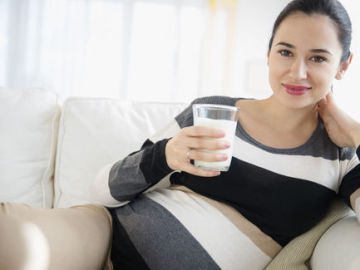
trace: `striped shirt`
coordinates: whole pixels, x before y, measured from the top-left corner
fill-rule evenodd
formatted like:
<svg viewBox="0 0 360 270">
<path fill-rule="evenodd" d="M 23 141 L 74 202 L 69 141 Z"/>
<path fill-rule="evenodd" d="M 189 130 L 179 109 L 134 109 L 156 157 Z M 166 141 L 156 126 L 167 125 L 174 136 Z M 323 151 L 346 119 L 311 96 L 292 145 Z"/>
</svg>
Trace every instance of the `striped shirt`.
<svg viewBox="0 0 360 270">
<path fill-rule="evenodd" d="M 197 103 L 235 105 L 237 98 L 216 96 L 197 99 L 164 128 L 145 142 L 140 150 L 115 163 L 105 167 L 99 177 L 104 186 L 97 188 L 99 193 L 107 194 L 109 201 L 108 205 L 119 206 L 110 209 L 113 219 L 114 231 L 112 257 L 115 269 L 240 269 L 263 269 L 280 250 L 284 245 L 316 224 L 324 215 L 335 196 L 340 195 L 350 207 L 354 193 L 360 195 L 360 171 L 359 160 L 354 148 L 340 148 L 331 141 L 321 121 L 308 141 L 299 147 L 288 149 L 277 149 L 262 144 L 253 139 L 238 122 L 237 126 L 231 165 L 228 172 L 222 172 L 219 177 L 205 178 L 171 170 L 166 163 L 165 148 L 167 141 L 185 127 L 193 125 L 192 104 Z"/>
</svg>

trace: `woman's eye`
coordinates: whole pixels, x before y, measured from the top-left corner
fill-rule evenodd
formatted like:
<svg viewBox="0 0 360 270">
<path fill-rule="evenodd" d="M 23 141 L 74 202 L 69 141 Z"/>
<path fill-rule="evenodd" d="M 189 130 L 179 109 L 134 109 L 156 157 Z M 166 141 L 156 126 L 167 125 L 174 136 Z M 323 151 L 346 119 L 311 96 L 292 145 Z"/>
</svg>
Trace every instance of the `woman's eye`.
<svg viewBox="0 0 360 270">
<path fill-rule="evenodd" d="M 292 53 L 290 51 L 286 50 L 280 50 L 279 53 L 281 56 L 287 56 L 285 57 L 292 56 Z"/>
<path fill-rule="evenodd" d="M 310 60 L 317 63 L 321 63 L 326 61 L 326 58 L 325 58 L 321 56 L 312 56 Z"/>
</svg>

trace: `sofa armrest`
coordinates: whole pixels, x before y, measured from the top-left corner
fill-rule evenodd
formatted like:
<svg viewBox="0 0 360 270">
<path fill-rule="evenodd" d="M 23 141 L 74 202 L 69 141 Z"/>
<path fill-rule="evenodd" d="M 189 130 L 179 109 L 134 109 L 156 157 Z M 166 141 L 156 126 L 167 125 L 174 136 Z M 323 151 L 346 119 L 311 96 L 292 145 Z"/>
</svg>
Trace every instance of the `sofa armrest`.
<svg viewBox="0 0 360 270">
<path fill-rule="evenodd" d="M 356 216 L 347 216 L 334 224 L 328 229 L 320 239 L 315 248 L 310 263 L 313 270 L 351 270 L 360 269 L 360 224 L 357 220 Z"/>
</svg>

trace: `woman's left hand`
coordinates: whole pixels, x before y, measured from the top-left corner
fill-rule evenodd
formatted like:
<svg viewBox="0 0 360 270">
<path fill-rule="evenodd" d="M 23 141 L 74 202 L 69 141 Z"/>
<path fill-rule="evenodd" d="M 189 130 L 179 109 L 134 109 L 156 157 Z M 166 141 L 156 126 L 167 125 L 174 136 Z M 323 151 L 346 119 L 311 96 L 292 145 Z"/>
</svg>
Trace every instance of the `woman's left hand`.
<svg viewBox="0 0 360 270">
<path fill-rule="evenodd" d="M 320 115 L 330 138 L 337 146 L 342 147 L 353 147 L 357 148 L 360 144 L 360 123 L 359 123 L 353 119 L 338 107 L 335 102 L 332 93 L 330 93 L 318 102 L 318 106 L 317 108 Z"/>
</svg>

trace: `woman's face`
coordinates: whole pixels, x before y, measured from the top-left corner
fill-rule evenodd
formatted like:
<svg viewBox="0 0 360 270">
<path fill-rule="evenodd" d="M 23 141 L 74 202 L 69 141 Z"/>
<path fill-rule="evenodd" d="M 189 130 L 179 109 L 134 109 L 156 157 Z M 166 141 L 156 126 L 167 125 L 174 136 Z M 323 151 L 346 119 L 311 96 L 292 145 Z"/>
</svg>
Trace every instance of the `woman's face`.
<svg viewBox="0 0 360 270">
<path fill-rule="evenodd" d="M 268 54 L 269 76 L 269 81 L 274 94 L 273 96 L 283 104 L 288 107 L 295 108 L 302 108 L 315 105 L 320 99 L 326 95 L 331 88 L 332 82 L 334 78 L 340 79 L 347 66 L 346 64 L 340 64 L 342 52 L 342 47 L 337 36 L 337 28 L 329 17 L 322 15 L 315 14 L 310 16 L 300 12 L 297 12 L 287 17 L 279 26 L 275 34 L 272 46 Z"/>
</svg>

